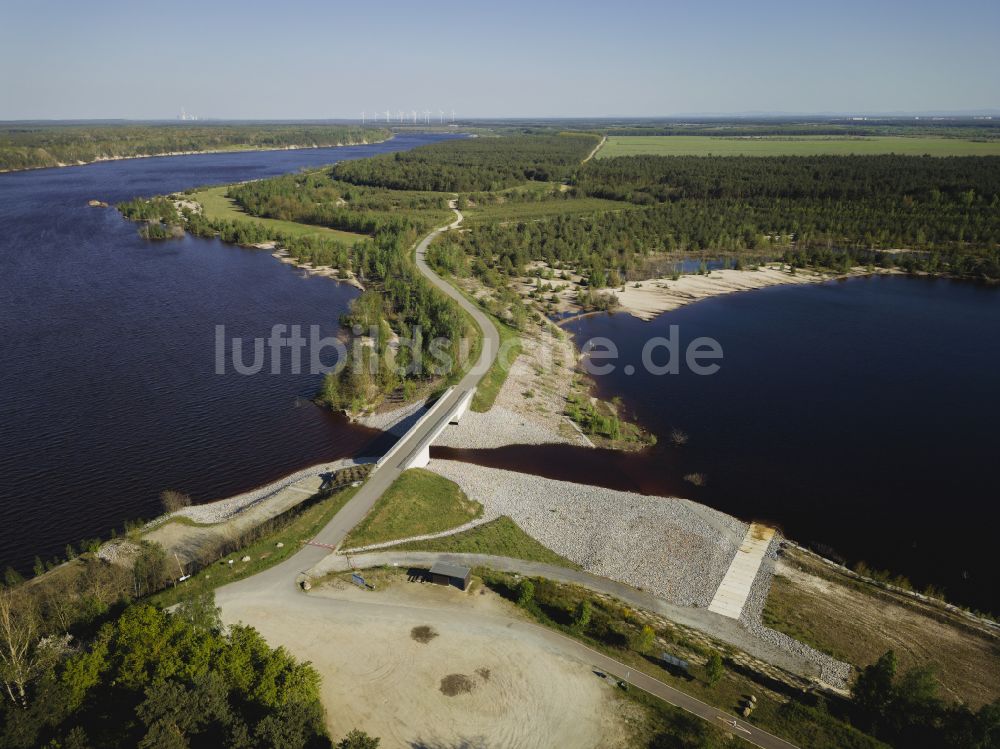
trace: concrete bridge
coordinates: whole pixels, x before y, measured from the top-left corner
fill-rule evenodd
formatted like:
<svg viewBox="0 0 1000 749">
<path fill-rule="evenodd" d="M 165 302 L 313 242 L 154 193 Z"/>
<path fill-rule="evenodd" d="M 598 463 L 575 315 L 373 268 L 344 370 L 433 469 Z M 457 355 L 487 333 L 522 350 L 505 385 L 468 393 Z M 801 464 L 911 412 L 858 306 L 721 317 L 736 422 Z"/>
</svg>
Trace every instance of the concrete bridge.
<svg viewBox="0 0 1000 749">
<path fill-rule="evenodd" d="M 317 535 L 313 542 L 296 556 L 296 560 L 307 568 L 313 566 L 332 548 L 337 548 L 349 531 L 362 520 L 382 494 L 405 469 L 428 465 L 430 446 L 450 423 L 457 423 L 468 408 L 477 386 L 496 358 L 500 345 L 499 333 L 487 316 L 456 289 L 437 275 L 425 262 L 425 253 L 431 241 L 440 233 L 459 226 L 462 220 L 461 212 L 455 210 L 456 220 L 451 224 L 431 232 L 416 247 L 414 259 L 418 269 L 433 285 L 452 298 L 469 315 L 482 331 L 483 339 L 480 355 L 456 385 L 447 389 L 432 407 L 396 443 L 377 463 L 376 469 L 357 493 Z"/>
<path fill-rule="evenodd" d="M 456 391 L 456 387 L 449 387 L 441 396 L 397 442 L 391 449 L 376 462 L 375 471 L 385 465 L 390 465 L 400 471 L 416 467 L 425 467 L 430 459 L 429 448 L 449 424 L 458 424 L 461 418 L 467 410 L 474 394 L 474 389 Z"/>
</svg>

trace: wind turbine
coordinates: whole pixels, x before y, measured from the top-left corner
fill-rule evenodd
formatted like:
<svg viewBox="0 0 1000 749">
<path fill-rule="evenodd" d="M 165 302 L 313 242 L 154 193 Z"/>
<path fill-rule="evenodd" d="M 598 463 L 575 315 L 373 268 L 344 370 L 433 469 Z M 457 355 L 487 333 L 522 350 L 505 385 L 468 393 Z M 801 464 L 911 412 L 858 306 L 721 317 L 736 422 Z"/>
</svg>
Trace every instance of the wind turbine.
<svg viewBox="0 0 1000 749">
<path fill-rule="evenodd" d="M 439 110 L 440 124 L 443 124 L 444 120 L 445 113 L 444 110 Z"/>
<path fill-rule="evenodd" d="M 389 124 L 390 118 L 390 112 L 387 108 L 387 110 L 385 110 L 386 120 L 385 119 L 386 124 Z"/>
<path fill-rule="evenodd" d="M 431 113 L 429 110 L 424 110 L 423 115 L 424 113 L 424 116 L 425 124 L 429 124 L 430 117 Z"/>
<path fill-rule="evenodd" d="M 417 111 L 412 109 L 411 114 L 412 116 L 413 124 L 417 124 Z"/>
<path fill-rule="evenodd" d="M 398 113 L 398 119 L 400 123 L 404 123 L 405 113 L 403 110 L 398 110 L 397 115 Z"/>
<path fill-rule="evenodd" d="M 455 111 L 453 108 L 451 111 L 451 122 L 454 123 L 455 121 Z"/>
<path fill-rule="evenodd" d="M 367 112 L 363 111 L 361 113 L 362 124 L 364 125 L 366 122 L 366 113 Z"/>
</svg>

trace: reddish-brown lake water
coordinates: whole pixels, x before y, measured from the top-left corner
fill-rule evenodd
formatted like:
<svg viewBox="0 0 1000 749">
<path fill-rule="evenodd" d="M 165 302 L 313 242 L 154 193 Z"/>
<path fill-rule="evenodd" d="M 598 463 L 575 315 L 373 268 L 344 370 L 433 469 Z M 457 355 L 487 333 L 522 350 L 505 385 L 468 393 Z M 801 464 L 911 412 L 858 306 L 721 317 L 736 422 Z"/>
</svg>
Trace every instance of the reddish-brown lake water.
<svg viewBox="0 0 1000 749">
<path fill-rule="evenodd" d="M 661 439 L 657 446 L 639 455 L 552 446 L 511 447 L 492 451 L 434 450 L 434 454 L 575 481 L 654 494 L 686 496 L 742 518 L 774 521 L 796 540 L 835 555 L 909 575 L 917 584 L 935 583 L 956 600 L 1000 612 L 1000 568 L 995 557 L 1000 482 L 996 469 L 1000 423 L 1000 288 L 940 279 L 873 277 L 812 286 L 779 287 L 705 300 L 644 322 L 623 314 L 585 317 L 566 325 L 579 344 L 600 335 L 615 342 L 621 356 L 613 373 L 595 378 L 602 397 L 622 396 L 626 410 Z M 714 337 L 725 353 L 718 374 L 700 377 L 682 367 L 680 375 L 651 375 L 642 367 L 641 350 L 652 336 L 667 336 L 670 325 L 678 325 L 682 347 L 698 336 Z M 690 436 L 685 447 L 671 447 L 668 437 L 674 428 Z M 694 472 L 706 476 L 701 488 L 683 479 Z"/>
<path fill-rule="evenodd" d="M 84 537 L 104 536 L 127 520 L 159 514 L 158 494 L 167 487 L 188 492 L 197 501 L 216 499 L 258 486 L 302 467 L 340 457 L 379 452 L 378 432 L 349 426 L 343 419 L 310 403 L 321 375 L 214 374 L 214 329 L 220 323 L 231 336 L 264 337 L 274 324 L 320 325 L 325 336 L 337 333 L 339 317 L 357 290 L 323 278 L 310 278 L 263 252 L 196 238 L 147 243 L 115 210 L 88 207 L 90 198 L 113 203 L 136 196 L 269 176 L 434 142 L 441 136 L 401 136 L 383 144 L 332 149 L 219 154 L 142 159 L 0 175 L 0 320 L 4 326 L 0 359 L 0 564 L 30 569 L 33 556 L 51 557 Z"/>
</svg>

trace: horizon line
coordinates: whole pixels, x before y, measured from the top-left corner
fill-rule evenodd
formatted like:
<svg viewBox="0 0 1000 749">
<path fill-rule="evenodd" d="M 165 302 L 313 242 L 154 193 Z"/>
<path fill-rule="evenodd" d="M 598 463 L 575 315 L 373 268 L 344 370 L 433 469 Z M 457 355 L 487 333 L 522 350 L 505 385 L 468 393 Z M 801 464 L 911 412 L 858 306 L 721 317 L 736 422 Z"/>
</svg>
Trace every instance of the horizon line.
<svg viewBox="0 0 1000 749">
<path fill-rule="evenodd" d="M 990 118 L 1000 116 L 1000 106 L 976 109 L 948 110 L 837 111 L 833 110 L 807 112 L 801 111 L 690 112 L 658 115 L 626 115 L 622 114 L 588 115 L 573 114 L 561 115 L 481 115 L 457 117 L 441 123 L 433 116 L 429 124 L 436 125 L 483 121 L 493 122 L 590 120 L 595 121 L 665 121 L 696 118 L 711 119 L 740 119 L 757 118 L 762 119 L 801 118 L 834 119 L 857 118 L 911 119 L 922 118 Z M 186 123 L 225 122 L 286 122 L 290 123 L 331 122 L 353 122 L 378 124 L 378 119 L 338 115 L 323 117 L 249 117 L 199 116 L 195 119 L 182 119 L 176 115 L 158 117 L 38 117 L 0 118 L 0 123 L 69 122 L 119 122 L 158 123 L 171 122 Z M 420 125 L 428 122 L 394 122 L 390 120 L 387 125 Z"/>
</svg>

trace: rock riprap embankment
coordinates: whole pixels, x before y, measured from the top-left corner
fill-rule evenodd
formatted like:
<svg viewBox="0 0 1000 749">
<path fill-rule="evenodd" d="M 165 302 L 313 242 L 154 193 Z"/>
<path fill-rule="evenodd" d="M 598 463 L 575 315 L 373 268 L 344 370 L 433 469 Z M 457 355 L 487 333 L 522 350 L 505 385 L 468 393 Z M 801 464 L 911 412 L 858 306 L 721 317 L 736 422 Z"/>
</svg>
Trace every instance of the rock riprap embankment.
<svg viewBox="0 0 1000 749">
<path fill-rule="evenodd" d="M 454 461 L 432 460 L 428 468 L 457 483 L 468 496 L 484 505 L 484 519 L 507 515 L 536 540 L 592 573 L 620 581 L 648 591 L 673 603 L 689 606 L 708 606 L 746 531 L 747 525 L 729 516 L 684 499 L 654 497 L 562 481 Z"/>
</svg>

